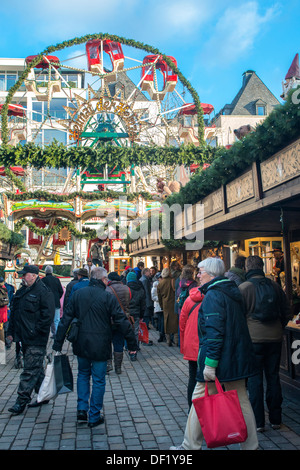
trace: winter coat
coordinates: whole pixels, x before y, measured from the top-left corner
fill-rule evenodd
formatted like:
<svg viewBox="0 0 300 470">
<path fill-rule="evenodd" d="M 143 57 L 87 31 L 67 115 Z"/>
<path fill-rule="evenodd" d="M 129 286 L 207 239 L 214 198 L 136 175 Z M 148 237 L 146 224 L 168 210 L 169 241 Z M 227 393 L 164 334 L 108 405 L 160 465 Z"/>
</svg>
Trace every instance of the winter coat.
<svg viewBox="0 0 300 470">
<path fill-rule="evenodd" d="M 84 278 L 80 278 L 77 283 L 74 284 L 70 293 L 69 298 L 70 299 L 74 292 L 76 292 L 78 290 L 88 286 L 90 281 L 87 277 L 82 277 Z"/>
<path fill-rule="evenodd" d="M 239 285 L 239 289 L 244 299 L 247 317 L 247 322 L 251 338 L 253 343 L 272 342 L 281 342 L 283 338 L 283 332 L 284 328 L 288 322 L 293 317 L 291 309 L 286 295 L 279 284 L 275 281 L 271 281 L 274 288 L 278 296 L 278 305 L 280 305 L 280 317 L 274 321 L 262 322 L 257 319 L 252 318 L 252 314 L 255 308 L 256 300 L 255 285 L 247 279 L 254 277 L 257 278 L 264 278 L 266 274 L 261 270 L 252 270 L 246 273 L 246 281 Z"/>
<path fill-rule="evenodd" d="M 94 243 L 91 248 L 90 251 L 90 255 L 92 259 L 98 260 L 102 260 L 103 258 L 103 252 L 102 245 L 98 245 L 97 243 Z"/>
<path fill-rule="evenodd" d="M 198 315 L 202 300 L 204 299 L 204 296 L 197 287 L 191 289 L 189 297 L 185 301 L 181 310 L 179 321 L 180 335 L 180 352 L 182 353 L 185 360 L 193 361 L 197 361 L 199 349 L 198 322 Z M 191 311 L 196 304 L 198 304 L 195 308 Z"/>
<path fill-rule="evenodd" d="M 178 315 L 174 311 L 175 299 L 175 295 L 174 280 L 169 276 L 160 281 L 157 287 L 157 291 L 159 302 L 162 307 L 164 316 L 164 328 L 166 334 L 178 333 Z"/>
<path fill-rule="evenodd" d="M 245 274 L 246 276 L 246 274 L 245 270 L 239 268 L 233 267 L 229 270 L 229 271 L 225 273 L 225 277 L 233 281 L 238 285 L 239 285 L 245 281 L 246 279 Z"/>
<path fill-rule="evenodd" d="M 73 286 L 79 282 L 79 280 L 76 275 L 76 277 L 72 278 L 74 279 L 68 283 L 66 287 L 65 294 L 63 302 L 63 310 L 64 310 L 67 304 L 70 294 L 72 290 Z"/>
<path fill-rule="evenodd" d="M 128 349 L 135 351 L 137 347 L 134 333 L 131 325 L 122 310 L 115 296 L 106 291 L 106 286 L 101 280 L 97 280 L 92 278 L 88 287 L 83 288 L 73 294 L 69 301 L 62 318 L 59 324 L 53 346 L 54 350 L 60 351 L 67 331 L 71 322 L 75 317 L 80 319 L 80 323 L 78 340 L 73 343 L 73 351 L 75 355 L 96 361 L 107 361 L 111 355 L 112 327 L 119 328 L 127 341 Z"/>
<path fill-rule="evenodd" d="M 62 297 L 63 293 L 63 289 L 60 280 L 54 276 L 50 273 L 49 273 L 43 278 L 41 278 L 42 282 L 46 284 L 53 293 L 54 294 L 55 304 L 55 308 L 60 308 L 60 298 Z"/>
<path fill-rule="evenodd" d="M 127 317 L 130 315 L 129 310 L 129 305 L 131 296 L 131 292 L 128 286 L 124 285 L 121 281 L 109 281 L 107 287 L 106 286 L 106 291 L 116 296 L 116 293 L 119 299 L 122 306 L 122 309 L 125 313 Z"/>
<path fill-rule="evenodd" d="M 48 340 L 51 325 L 54 319 L 55 307 L 55 302 L 53 293 L 38 277 L 35 282 L 30 288 L 23 285 L 18 289 L 13 298 L 12 302 L 7 335 L 13 337 L 14 342 L 21 342 L 27 346 L 39 346 L 46 347 Z"/>
<path fill-rule="evenodd" d="M 130 301 L 129 308 L 130 315 L 136 318 L 143 318 L 144 316 L 145 311 L 146 307 L 145 294 L 143 286 L 140 281 L 131 281 L 127 283 L 127 285 L 131 292 L 131 297 Z"/>
<path fill-rule="evenodd" d="M 142 275 L 140 279 L 140 281 L 143 285 L 145 291 L 146 307 L 148 309 L 153 309 L 154 305 L 153 302 L 151 295 L 151 279 L 144 275 Z"/>
<path fill-rule="evenodd" d="M 154 281 L 152 286 L 151 293 L 151 297 L 154 303 L 154 313 L 161 312 L 162 312 L 162 308 L 159 302 L 158 297 L 157 291 L 157 287 L 160 281 Z"/>
<path fill-rule="evenodd" d="M 216 368 L 216 376 L 222 382 L 234 381 L 246 378 L 254 375 L 258 372 L 256 364 L 256 360 L 247 324 L 245 310 L 242 296 L 236 284 L 224 277 L 217 277 L 198 289 L 205 295 L 204 299 L 199 310 L 198 323 L 199 345 L 198 366 L 196 380 L 204 383 L 203 372 L 205 365 L 211 366 Z"/>
</svg>

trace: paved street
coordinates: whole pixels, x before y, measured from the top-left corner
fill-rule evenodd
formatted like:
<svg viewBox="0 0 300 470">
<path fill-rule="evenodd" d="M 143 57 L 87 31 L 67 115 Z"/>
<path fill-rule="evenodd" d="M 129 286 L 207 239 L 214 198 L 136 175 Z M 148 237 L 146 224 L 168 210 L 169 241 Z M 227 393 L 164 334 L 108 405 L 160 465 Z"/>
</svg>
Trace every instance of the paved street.
<svg viewBox="0 0 300 470">
<path fill-rule="evenodd" d="M 113 371 L 108 375 L 104 405 L 105 423 L 91 430 L 86 424 L 76 424 L 76 391 L 77 361 L 68 342 L 64 344 L 63 352 L 68 354 L 73 368 L 75 392 L 58 396 L 55 400 L 39 408 L 27 408 L 23 414 L 13 417 L 7 410 L 15 402 L 20 372 L 14 368 L 14 344 L 7 354 L 7 364 L 0 367 L 0 450 L 83 450 L 132 451 L 133 456 L 135 451 L 147 450 L 156 451 L 167 451 L 171 445 L 181 444 L 187 416 L 187 407 L 186 392 L 188 377 L 188 363 L 183 360 L 178 347 L 170 347 L 165 343 L 157 343 L 158 333 L 151 328 L 150 337 L 154 343 L 153 347 L 142 345 L 136 362 L 131 362 L 125 352 L 122 375 L 118 375 Z M 285 397 L 283 407 L 284 411 L 282 428 L 275 431 L 268 427 L 267 432 L 259 434 L 260 450 L 300 450 L 300 400 L 284 393 Z M 231 446 L 230 449 L 238 449 L 238 446 Z"/>
</svg>

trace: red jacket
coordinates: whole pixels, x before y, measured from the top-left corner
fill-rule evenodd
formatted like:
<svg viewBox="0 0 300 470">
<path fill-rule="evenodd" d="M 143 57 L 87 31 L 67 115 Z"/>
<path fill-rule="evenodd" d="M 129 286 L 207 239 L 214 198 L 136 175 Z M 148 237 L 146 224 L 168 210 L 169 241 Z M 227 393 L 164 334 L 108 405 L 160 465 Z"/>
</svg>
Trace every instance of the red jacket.
<svg viewBox="0 0 300 470">
<path fill-rule="evenodd" d="M 180 351 L 184 356 L 184 360 L 197 361 L 199 348 L 198 325 L 198 312 L 201 305 L 202 300 L 204 299 L 204 295 L 200 292 L 198 287 L 190 289 L 190 295 L 185 301 L 181 310 L 179 321 L 180 335 Z M 192 312 L 189 317 L 190 311 L 197 301 L 199 304 Z"/>
</svg>

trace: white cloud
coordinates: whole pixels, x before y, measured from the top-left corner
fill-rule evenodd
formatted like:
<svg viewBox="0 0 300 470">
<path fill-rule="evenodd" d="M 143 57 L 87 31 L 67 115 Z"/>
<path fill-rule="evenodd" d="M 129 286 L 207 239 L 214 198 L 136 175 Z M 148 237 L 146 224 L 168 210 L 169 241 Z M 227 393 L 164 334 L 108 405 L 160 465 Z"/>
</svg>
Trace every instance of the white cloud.
<svg viewBox="0 0 300 470">
<path fill-rule="evenodd" d="M 269 8 L 263 13 L 259 13 L 259 4 L 255 1 L 249 1 L 249 2 L 233 7 L 227 9 L 217 23 L 211 38 L 205 45 L 203 50 L 203 54 L 211 65 L 229 64 L 233 63 L 251 51 L 255 45 L 255 42 L 263 32 L 263 28 L 274 19 L 278 12 L 278 6 L 275 5 Z"/>
</svg>

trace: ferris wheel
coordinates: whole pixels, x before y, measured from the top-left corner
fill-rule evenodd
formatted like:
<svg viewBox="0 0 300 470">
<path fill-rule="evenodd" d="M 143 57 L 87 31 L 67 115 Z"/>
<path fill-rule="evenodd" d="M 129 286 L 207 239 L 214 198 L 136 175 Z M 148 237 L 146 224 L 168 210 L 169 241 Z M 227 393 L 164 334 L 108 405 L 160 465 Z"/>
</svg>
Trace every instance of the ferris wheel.
<svg viewBox="0 0 300 470">
<path fill-rule="evenodd" d="M 178 146 L 184 143 L 198 144 L 197 128 L 195 116 L 195 107 L 191 94 L 180 82 L 169 62 L 177 66 L 175 57 L 168 56 L 168 61 L 161 55 L 148 53 L 106 38 L 88 40 L 85 45 L 69 47 L 67 51 L 59 51 L 55 56 L 47 55 L 36 65 L 36 56 L 27 56 L 24 66 L 31 68 L 25 82 L 24 99 L 14 105 L 24 107 L 26 115 L 26 125 L 21 128 L 16 125 L 12 138 L 43 145 L 49 145 L 54 139 L 68 147 L 89 147 L 96 148 L 109 145 L 127 147 L 134 145 L 145 146 Z M 85 182 L 100 173 L 104 182 L 111 178 L 125 182 L 135 172 L 112 166 L 105 169 L 90 168 L 84 169 L 83 176 Z M 135 173 L 140 188 L 147 189 L 150 173 L 139 168 Z M 158 173 L 169 170 L 160 168 Z M 18 109 L 19 116 L 24 111 Z"/>
</svg>

